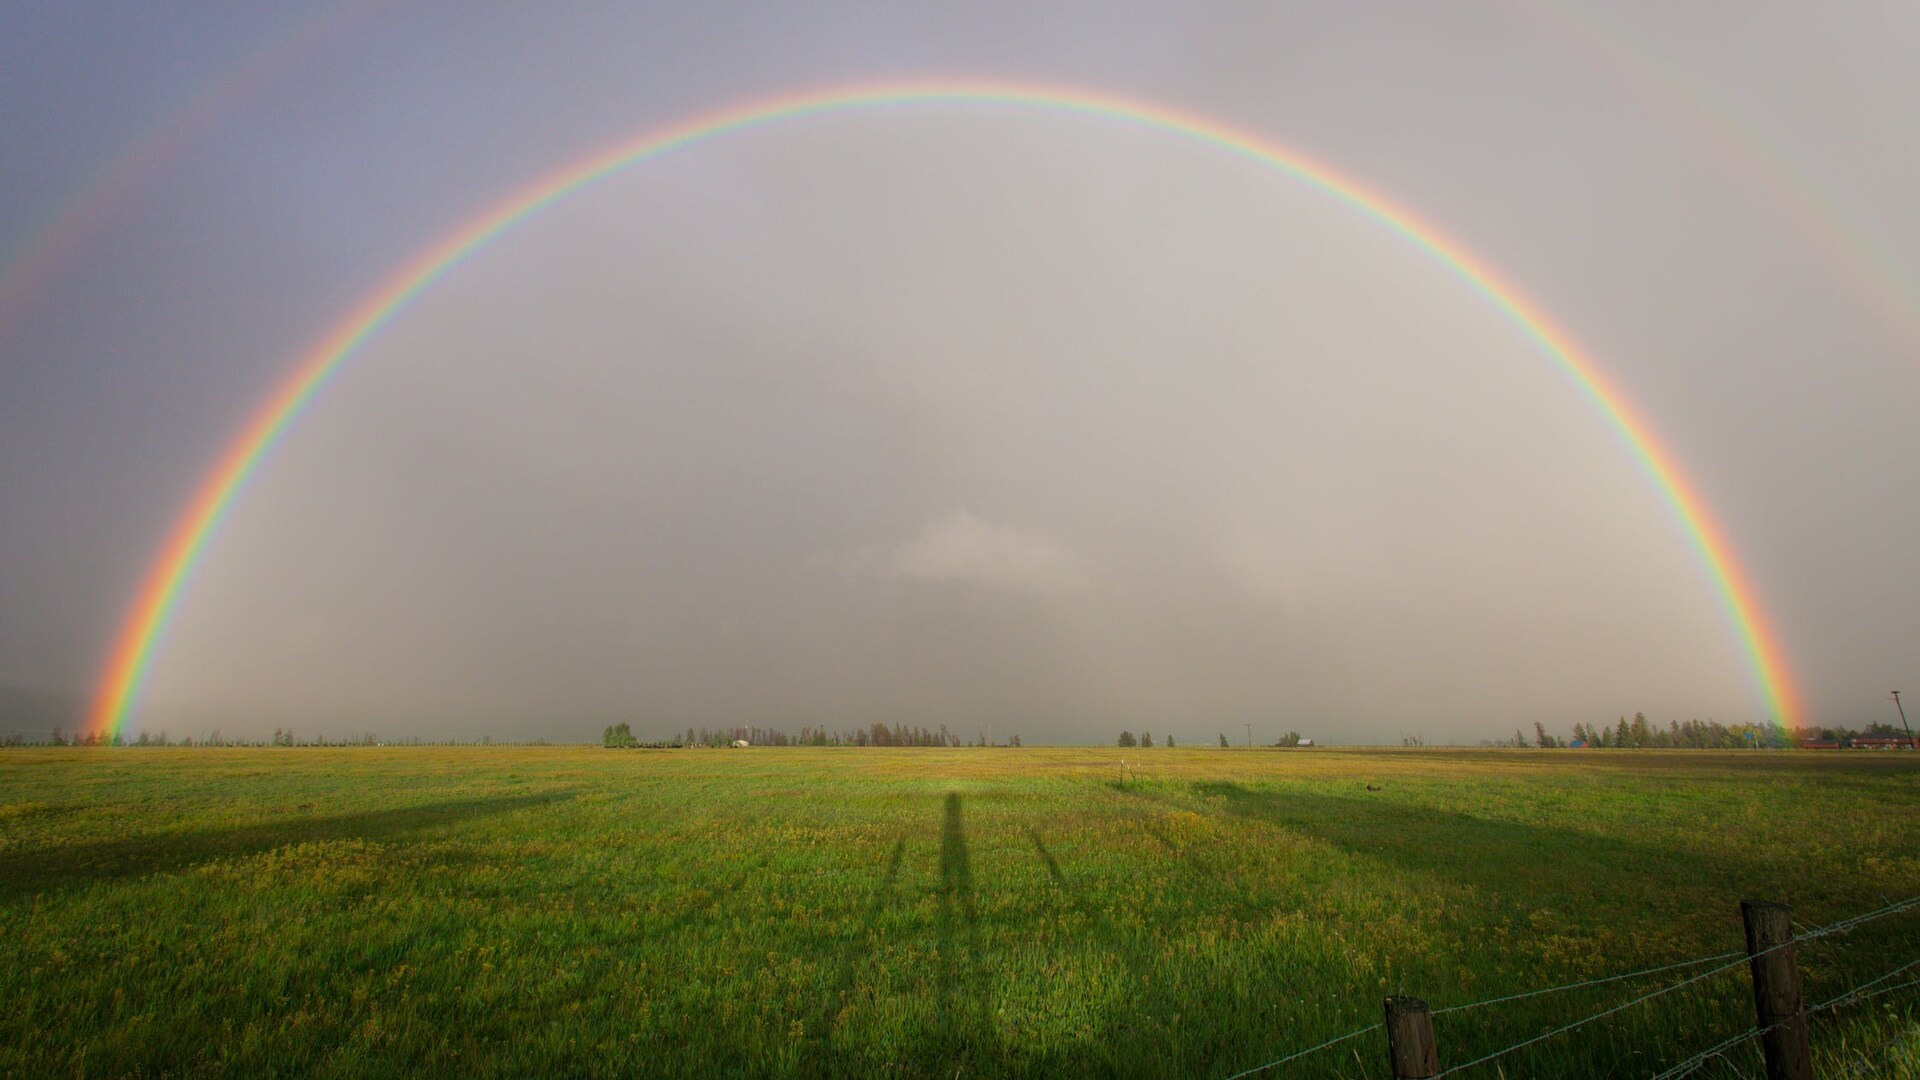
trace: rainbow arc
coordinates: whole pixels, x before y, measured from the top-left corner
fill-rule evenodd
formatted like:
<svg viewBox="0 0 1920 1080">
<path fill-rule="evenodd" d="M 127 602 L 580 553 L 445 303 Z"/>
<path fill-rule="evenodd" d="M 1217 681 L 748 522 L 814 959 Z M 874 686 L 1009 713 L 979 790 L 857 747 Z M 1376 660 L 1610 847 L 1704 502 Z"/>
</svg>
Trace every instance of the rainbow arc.
<svg viewBox="0 0 1920 1080">
<path fill-rule="evenodd" d="M 957 105 L 1028 109 L 1119 123 L 1166 133 L 1279 171 L 1323 192 L 1430 253 L 1540 345 L 1542 352 L 1576 383 L 1616 431 L 1663 497 L 1690 542 L 1719 597 L 1774 723 L 1793 725 L 1801 716 L 1779 643 L 1728 541 L 1676 461 L 1601 369 L 1546 313 L 1462 245 L 1387 196 L 1311 157 L 1241 128 L 1175 109 L 1077 89 L 1009 82 L 923 81 L 836 87 L 769 98 L 701 114 L 626 140 L 562 167 L 500 201 L 409 261 L 355 307 L 311 348 L 236 436 L 178 517 L 119 631 L 91 710 L 91 729 L 108 734 L 126 724 L 154 655 L 187 583 L 224 517 L 273 445 L 356 352 L 421 294 L 504 233 L 553 204 L 629 167 L 709 140 L 813 116 L 903 106 Z"/>
</svg>

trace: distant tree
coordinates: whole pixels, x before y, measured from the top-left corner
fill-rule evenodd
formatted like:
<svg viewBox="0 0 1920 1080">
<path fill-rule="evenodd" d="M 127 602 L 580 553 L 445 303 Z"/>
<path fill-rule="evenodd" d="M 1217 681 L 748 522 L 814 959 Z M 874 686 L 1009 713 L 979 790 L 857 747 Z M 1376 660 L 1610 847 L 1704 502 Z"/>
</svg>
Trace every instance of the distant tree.
<svg viewBox="0 0 1920 1080">
<path fill-rule="evenodd" d="M 1134 735 L 1129 731 L 1123 729 L 1118 738 L 1117 745 L 1126 748 L 1131 748 L 1136 746 L 1137 742 Z"/>
<path fill-rule="evenodd" d="M 631 747 L 637 746 L 638 742 L 631 730 L 630 723 L 624 721 L 617 724 L 607 726 L 603 734 L 603 745 L 610 748 Z"/>
<path fill-rule="evenodd" d="M 1020 736 L 1017 733 L 1010 738 L 1009 746 L 1014 748 L 1018 748 L 1022 745 Z"/>
<path fill-rule="evenodd" d="M 1174 739 L 1171 735 L 1167 735 L 1164 740 L 1164 745 L 1169 748 L 1175 747 Z"/>
<path fill-rule="evenodd" d="M 1424 736 L 1417 734 L 1407 734 L 1402 736 L 1402 745 L 1408 747 L 1420 747 L 1424 746 Z"/>
<path fill-rule="evenodd" d="M 1153 738 L 1149 732 L 1143 730 L 1140 739 L 1140 746 L 1143 748 L 1150 748 L 1154 745 Z"/>
<path fill-rule="evenodd" d="M 1229 747 L 1229 742 L 1227 737 L 1221 732 L 1218 736 L 1218 744 L 1220 748 L 1225 748 Z"/>
<path fill-rule="evenodd" d="M 1297 748 L 1302 740 L 1302 736 L 1296 731 L 1289 730 L 1274 744 L 1279 747 L 1292 748 Z"/>
<path fill-rule="evenodd" d="M 1552 748 L 1555 744 L 1553 737 L 1547 734 L 1542 723 L 1537 721 L 1533 724 L 1536 731 L 1536 740 L 1535 745 L 1540 748 Z"/>
</svg>

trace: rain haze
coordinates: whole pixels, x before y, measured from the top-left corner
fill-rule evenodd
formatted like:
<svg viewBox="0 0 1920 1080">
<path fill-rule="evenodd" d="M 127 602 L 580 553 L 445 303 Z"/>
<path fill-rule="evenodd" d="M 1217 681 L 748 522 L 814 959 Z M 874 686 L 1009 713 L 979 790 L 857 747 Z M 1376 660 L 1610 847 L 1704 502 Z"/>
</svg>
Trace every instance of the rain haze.
<svg viewBox="0 0 1920 1080">
<path fill-rule="evenodd" d="M 128 729 L 586 740 L 618 720 L 653 738 L 707 725 L 852 728 L 899 722 L 1073 744 L 1145 727 L 1189 741 L 1297 731 L 1328 742 L 1469 742 L 1628 716 L 1859 725 L 1894 719 L 1889 689 L 1920 686 L 1920 212 L 1920 143 L 1904 135 L 1920 105 L 1920 13 L 1894 5 L 1487 3 L 1448 5 L 320 5 L 16 6 L 0 49 L 0 671 L 9 728 L 81 720 L 137 598 L 196 492 L 303 357 L 421 254 L 541 178 L 702 113 L 868 85 L 978 84 L 1133 102 L 1234 129 L 1350 177 L 1468 255 L 1566 333 L 1665 452 L 1735 564 L 1799 711 L 1777 718 L 1729 597 L 1658 476 L 1607 408 L 1500 301 L 1415 237 L 1320 186 L 1191 133 L 1032 101 L 884 100 L 726 131 L 639 162 L 544 207 L 459 260 L 357 348 L 272 445 L 205 544 L 154 647 Z"/>
</svg>

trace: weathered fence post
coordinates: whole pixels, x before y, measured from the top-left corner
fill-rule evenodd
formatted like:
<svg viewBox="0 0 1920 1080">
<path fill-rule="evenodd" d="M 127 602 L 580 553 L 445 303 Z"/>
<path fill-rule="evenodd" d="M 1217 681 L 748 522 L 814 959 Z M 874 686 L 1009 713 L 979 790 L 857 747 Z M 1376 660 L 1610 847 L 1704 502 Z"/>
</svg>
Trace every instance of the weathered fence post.
<svg viewBox="0 0 1920 1080">
<path fill-rule="evenodd" d="M 1788 905 L 1770 902 L 1741 901 L 1741 909 L 1750 964 L 1752 987 L 1768 1080 L 1813 1080 L 1809 1041 Z"/>
<path fill-rule="evenodd" d="M 1394 1080 L 1426 1080 L 1439 1074 L 1437 1051 L 1431 1024 L 1431 1015 L 1427 1002 L 1410 996 L 1396 995 L 1385 998 L 1385 1024 L 1387 1032 L 1390 1064 Z"/>
</svg>

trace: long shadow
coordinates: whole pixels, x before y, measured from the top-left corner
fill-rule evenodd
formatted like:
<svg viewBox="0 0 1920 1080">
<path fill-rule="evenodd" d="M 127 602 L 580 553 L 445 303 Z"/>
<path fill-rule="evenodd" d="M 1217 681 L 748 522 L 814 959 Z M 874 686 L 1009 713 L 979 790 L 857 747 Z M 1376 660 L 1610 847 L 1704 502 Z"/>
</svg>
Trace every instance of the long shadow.
<svg viewBox="0 0 1920 1080">
<path fill-rule="evenodd" d="M 993 1072 L 995 1036 L 987 1014 L 987 990 L 978 960 L 978 918 L 960 794 L 951 792 L 945 798 L 938 865 L 939 881 L 930 894 L 936 902 L 932 927 L 937 956 L 933 990 L 936 1013 L 929 1028 L 919 1033 L 907 1060 L 890 1062 L 887 1067 L 906 1075 L 951 1076 L 957 1067 L 962 1073 Z M 907 838 L 903 834 L 891 848 L 881 880 L 865 906 L 864 929 L 836 944 L 836 971 L 809 1026 L 827 1027 L 854 989 L 860 963 L 874 952 L 886 912 L 899 900 L 898 881 L 906 854 Z M 797 1063 L 797 1075 L 841 1075 L 872 1070 L 873 1063 L 826 1039 L 812 1042 Z"/>
<path fill-rule="evenodd" d="M 838 998 L 853 984 L 854 970 L 860 959 L 872 952 L 871 936 L 882 914 L 893 901 L 906 849 L 906 837 L 902 835 L 891 848 L 885 871 L 867 906 L 861 924 L 861 933 L 845 941 L 838 949 L 837 973 L 831 984 Z"/>
<path fill-rule="evenodd" d="M 902 835 L 891 850 L 887 869 L 880 886 L 876 891 L 868 910 L 868 922 L 872 922 L 891 900 L 896 886 L 906 847 L 906 838 Z"/>
<path fill-rule="evenodd" d="M 463 799 L 392 809 L 133 837 L 79 844 L 0 851 L 0 903 L 63 888 L 176 871 L 210 861 L 262 852 L 295 843 L 353 838 L 377 840 L 553 803 L 573 797 L 571 791 L 507 797 Z"/>
<path fill-rule="evenodd" d="M 939 865 L 940 875 L 935 918 L 940 960 L 937 981 L 937 1040 L 950 1062 L 984 1064 L 982 1051 L 993 1035 L 986 1013 L 986 989 L 981 983 L 978 950 L 977 918 L 960 795 L 953 791 L 946 796 Z"/>
<path fill-rule="evenodd" d="M 1649 898 L 1665 895 L 1679 880 L 1734 895 L 1743 890 L 1784 883 L 1793 877 L 1788 868 L 1757 859 L 1594 834 L 1560 827 L 1494 820 L 1384 800 L 1283 789 L 1252 789 L 1233 782 L 1197 782 L 1195 792 L 1221 801 L 1229 814 L 1269 823 L 1408 870 L 1430 874 L 1471 886 L 1485 895 L 1540 906 L 1577 900 L 1588 910 L 1620 905 L 1645 915 Z M 1725 913 L 1715 910 L 1710 917 L 1723 920 Z M 1673 917 L 1685 917 L 1693 912 L 1674 911 Z M 1712 822 L 1702 822 L 1703 830 L 1718 827 Z"/>
<path fill-rule="evenodd" d="M 1233 999 L 1232 987 L 1221 985 L 1217 993 L 1183 998 L 1168 985 L 1161 960 L 1142 948 L 1144 938 L 1128 934 L 1117 922 L 1112 910 L 1089 898 L 1084 889 L 1075 887 L 1037 828 L 1029 828 L 1029 840 L 1059 891 L 1065 908 L 1080 916 L 1079 942 L 1099 950 L 1126 968 L 1126 984 L 1134 988 L 1133 1015 L 1171 1015 L 1194 1007 L 1198 1001 L 1208 1008 L 1223 1008 Z M 1110 1025 L 1087 1043 L 1054 1051 L 1027 1063 L 1033 1075 L 1079 1074 L 1084 1075 L 1142 1073 L 1171 1070 L 1192 1075 L 1204 1074 L 1216 1048 L 1200 1048 L 1196 1059 L 1178 1063 L 1163 1060 L 1150 1065 L 1142 1058 L 1131 1056 L 1141 1049 L 1134 1041 L 1141 1036 L 1127 1014 L 1109 1020 Z M 1177 853 L 1180 849 L 1161 833 L 1158 839 Z"/>
<path fill-rule="evenodd" d="M 826 992 L 809 1018 L 809 1027 L 821 1031 L 827 1030 L 855 987 L 859 963 L 873 953 L 878 924 L 884 912 L 893 903 L 907 845 L 904 832 L 891 848 L 882 878 L 867 905 L 859 927 L 849 936 L 833 939 L 818 946 L 821 951 L 831 951 L 835 958 L 835 970 Z M 829 1040 L 821 1038 L 810 1041 L 796 1071 L 800 1075 L 837 1075 L 855 1071 L 855 1062 L 841 1059 Z"/>
<path fill-rule="evenodd" d="M 1070 897 L 1074 896 L 1057 861 L 1045 844 L 1036 826 L 1029 827 L 1029 835 L 1037 853 L 1048 871 L 1056 886 L 1061 890 L 1062 894 Z"/>
<path fill-rule="evenodd" d="M 976 921 L 970 866 L 963 822 L 961 796 L 957 793 L 949 793 L 946 798 L 940 862 L 941 885 L 940 894 L 944 904 L 959 904 L 966 922 L 970 924 Z"/>
</svg>

